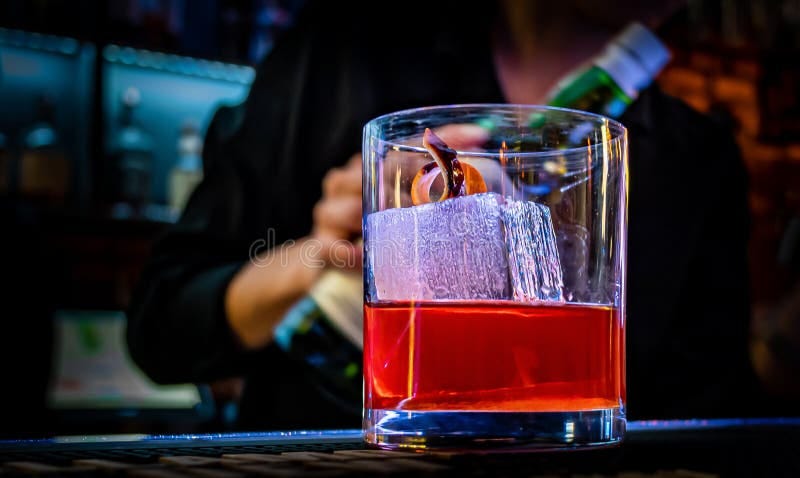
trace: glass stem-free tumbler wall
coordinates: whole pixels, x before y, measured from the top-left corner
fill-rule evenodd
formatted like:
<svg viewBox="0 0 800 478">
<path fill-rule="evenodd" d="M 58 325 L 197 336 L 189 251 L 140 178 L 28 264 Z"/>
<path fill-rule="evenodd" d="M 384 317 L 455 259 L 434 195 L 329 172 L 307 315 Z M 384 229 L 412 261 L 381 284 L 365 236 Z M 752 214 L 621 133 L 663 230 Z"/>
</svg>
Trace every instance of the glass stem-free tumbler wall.
<svg viewBox="0 0 800 478">
<path fill-rule="evenodd" d="M 578 111 L 538 106 L 481 104 L 438 106 L 396 112 L 376 118 L 365 125 L 363 138 L 364 330 L 364 430 L 366 442 L 384 448 L 452 449 L 581 447 L 619 443 L 625 433 L 625 286 L 627 171 L 627 132 L 621 124 L 605 117 Z"/>
</svg>

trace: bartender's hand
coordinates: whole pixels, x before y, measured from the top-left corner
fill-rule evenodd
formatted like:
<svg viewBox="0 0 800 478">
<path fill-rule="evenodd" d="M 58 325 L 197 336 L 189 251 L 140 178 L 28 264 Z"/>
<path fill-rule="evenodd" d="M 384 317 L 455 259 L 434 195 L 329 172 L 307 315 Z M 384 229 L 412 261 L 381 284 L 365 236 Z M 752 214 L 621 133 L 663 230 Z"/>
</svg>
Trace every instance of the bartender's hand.
<svg viewBox="0 0 800 478">
<path fill-rule="evenodd" d="M 253 349 L 265 346 L 272 340 L 274 328 L 293 304 L 307 293 L 326 268 L 334 268 L 357 270 L 361 267 L 363 254 L 361 245 L 353 242 L 361 236 L 361 187 L 362 181 L 361 154 L 354 154 L 344 166 L 330 171 L 323 180 L 323 194 L 313 211 L 314 226 L 310 235 L 288 246 L 284 244 L 265 252 L 242 268 L 232 280 L 226 292 L 225 307 L 229 325 L 244 347 Z M 466 148 L 485 140 L 486 132 L 473 125 L 447 125 L 437 130 L 443 139 L 457 149 Z M 483 171 L 484 178 L 488 178 L 491 170 Z"/>
<path fill-rule="evenodd" d="M 331 169 L 323 180 L 323 197 L 316 205 L 313 212 L 314 224 L 310 240 L 318 242 L 320 246 L 318 256 L 327 266 L 348 269 L 360 270 L 362 263 L 362 246 L 355 242 L 362 234 L 362 180 L 361 153 L 356 153 L 343 167 Z"/>
<path fill-rule="evenodd" d="M 357 270 L 361 268 L 363 254 L 361 244 L 352 242 L 361 236 L 361 155 L 353 155 L 345 166 L 331 170 L 323 180 L 323 196 L 313 210 L 314 226 L 309 236 L 277 246 L 260 254 L 244 266 L 231 281 L 226 292 L 225 301 L 226 316 L 231 329 L 245 348 L 252 349 L 263 347 L 271 342 L 274 329 L 292 305 L 306 294 L 326 268 L 334 267 L 344 269 Z"/>
</svg>

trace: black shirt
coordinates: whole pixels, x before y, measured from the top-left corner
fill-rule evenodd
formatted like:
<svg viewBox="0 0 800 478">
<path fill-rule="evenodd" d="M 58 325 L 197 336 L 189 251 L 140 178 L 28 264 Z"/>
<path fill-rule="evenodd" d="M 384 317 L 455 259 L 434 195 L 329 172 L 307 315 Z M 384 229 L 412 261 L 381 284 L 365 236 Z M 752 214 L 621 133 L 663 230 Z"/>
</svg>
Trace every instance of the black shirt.
<svg viewBox="0 0 800 478">
<path fill-rule="evenodd" d="M 382 18 L 356 13 L 339 22 L 338 2 L 320 2 L 307 8 L 292 32 L 282 39 L 260 68 L 245 107 L 241 127 L 223 140 L 208 134 L 204 156 L 205 178 L 191 198 L 183 217 L 157 244 L 129 310 L 128 344 L 135 362 L 157 382 L 205 382 L 233 375 L 247 376 L 241 411 L 241 428 L 280 429 L 360 426 L 359 403 L 343 405 L 323 390 L 303 368 L 291 362 L 274 344 L 257 351 L 243 351 L 227 324 L 223 304 L 227 283 L 248 259 L 252 244 L 273 232 L 276 244 L 306 235 L 311 229 L 311 210 L 320 197 L 323 174 L 360 150 L 361 128 L 371 117 L 411 107 L 454 103 L 505 102 L 494 71 L 488 39 L 487 18 L 479 11 L 454 9 L 440 26 L 418 20 L 413 9 Z M 749 305 L 746 260 L 747 227 L 746 176 L 730 132 L 653 86 L 641 94 L 620 120 L 630 131 L 630 173 L 627 338 L 628 417 L 632 418 L 742 415 L 755 384 L 747 356 Z"/>
</svg>

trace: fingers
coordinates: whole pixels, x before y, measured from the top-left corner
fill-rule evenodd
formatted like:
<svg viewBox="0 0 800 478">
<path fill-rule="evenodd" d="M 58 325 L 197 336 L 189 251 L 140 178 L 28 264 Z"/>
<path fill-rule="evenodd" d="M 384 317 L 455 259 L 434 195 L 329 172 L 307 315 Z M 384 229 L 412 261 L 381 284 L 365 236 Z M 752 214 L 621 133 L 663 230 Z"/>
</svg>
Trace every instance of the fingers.
<svg viewBox="0 0 800 478">
<path fill-rule="evenodd" d="M 323 180 L 323 197 L 314 210 L 314 222 L 316 230 L 331 237 L 346 239 L 361 231 L 361 174 L 360 162 L 355 161 L 357 155 L 353 155 L 345 167 L 332 169 Z"/>
<path fill-rule="evenodd" d="M 357 163 L 354 155 L 344 167 L 331 169 L 326 175 L 323 180 L 323 193 L 325 197 L 335 197 L 356 195 L 360 197 L 361 193 L 362 179 L 362 172 L 360 162 L 360 155 Z"/>
<path fill-rule="evenodd" d="M 362 167 L 362 153 L 360 152 L 351 156 L 346 165 L 346 167 L 353 168 L 353 167 L 359 170 L 360 171 Z"/>
<path fill-rule="evenodd" d="M 327 250 L 327 258 L 326 263 L 331 266 L 341 269 L 350 270 L 357 270 L 361 268 L 363 263 L 363 248 L 361 244 L 355 244 L 347 241 L 339 240 L 328 243 Z"/>
<path fill-rule="evenodd" d="M 312 233 L 312 238 L 319 249 L 317 257 L 327 265 L 343 269 L 357 269 L 361 267 L 363 254 L 361 244 L 353 244 L 352 239 L 361 235 L 362 223 L 362 206 L 361 191 L 362 179 L 361 154 L 357 153 L 351 157 L 344 166 L 330 170 L 323 179 L 323 197 L 316 205 L 313 212 L 314 227 Z"/>
<path fill-rule="evenodd" d="M 358 270 L 362 267 L 363 259 L 363 244 L 359 241 L 355 242 L 347 240 L 341 237 L 335 237 L 328 232 L 320 231 L 316 231 L 306 243 L 309 247 L 306 258 L 309 262 L 317 267 L 326 266 L 330 266 L 341 269 L 350 270 Z"/>
<path fill-rule="evenodd" d="M 342 269 L 353 270 L 358 270 L 362 265 L 363 252 L 361 244 L 354 244 L 351 238 L 361 235 L 362 220 L 361 209 L 361 195 L 345 195 L 347 196 L 328 197 L 324 198 L 314 207 L 314 230 L 312 236 L 320 247 L 318 257 L 323 260 L 326 265 Z"/>
<path fill-rule="evenodd" d="M 324 236 L 331 239 L 342 239 L 346 240 L 361 232 L 361 200 L 360 196 L 354 196 L 344 196 L 325 198 L 316 205 L 314 209 L 314 221 L 315 235 Z"/>
</svg>

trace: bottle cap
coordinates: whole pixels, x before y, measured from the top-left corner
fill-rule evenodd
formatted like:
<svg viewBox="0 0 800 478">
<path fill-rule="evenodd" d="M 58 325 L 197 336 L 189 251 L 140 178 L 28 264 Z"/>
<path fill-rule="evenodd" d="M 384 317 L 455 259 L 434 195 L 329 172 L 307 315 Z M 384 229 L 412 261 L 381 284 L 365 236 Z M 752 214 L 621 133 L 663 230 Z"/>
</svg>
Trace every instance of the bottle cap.
<svg viewBox="0 0 800 478">
<path fill-rule="evenodd" d="M 671 56 L 669 51 L 656 35 L 640 23 L 634 22 L 627 26 L 613 41 L 622 48 L 630 53 L 637 62 L 641 64 L 647 74 L 647 79 L 642 78 L 636 87 L 640 90 L 646 87 L 660 72 L 670 59 Z"/>
<path fill-rule="evenodd" d="M 135 107 L 139 105 L 141 101 L 141 94 L 139 89 L 135 87 L 129 87 L 124 90 L 121 98 L 124 105 L 131 108 Z"/>
<path fill-rule="evenodd" d="M 641 63 L 635 60 L 629 52 L 615 43 L 610 43 L 604 50 L 602 54 L 594 60 L 595 65 L 605 71 L 623 91 L 628 98 L 633 99 L 637 97 L 639 91 L 651 82 L 652 78 L 648 72 Z"/>
<path fill-rule="evenodd" d="M 178 145 L 178 152 L 179 156 L 198 156 L 202 155 L 203 139 L 200 135 L 196 124 L 191 120 L 187 120 L 183 124 L 179 138 Z"/>
</svg>

